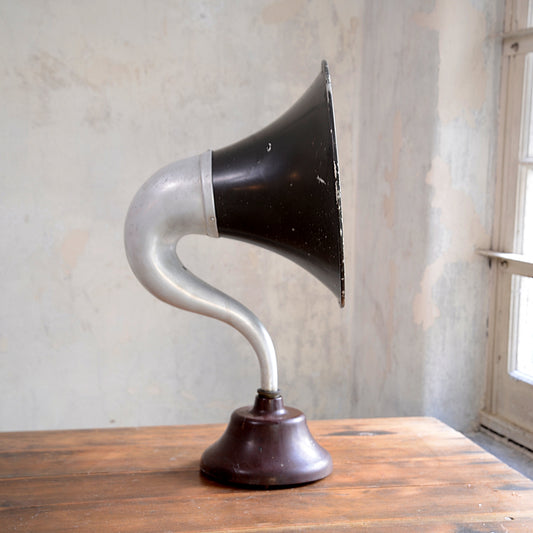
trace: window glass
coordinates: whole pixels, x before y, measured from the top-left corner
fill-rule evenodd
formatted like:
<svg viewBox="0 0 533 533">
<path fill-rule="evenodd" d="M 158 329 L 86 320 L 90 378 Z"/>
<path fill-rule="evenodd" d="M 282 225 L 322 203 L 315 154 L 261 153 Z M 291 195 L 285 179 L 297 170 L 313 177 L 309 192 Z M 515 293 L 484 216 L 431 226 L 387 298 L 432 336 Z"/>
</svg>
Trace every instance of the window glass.
<svg viewBox="0 0 533 533">
<path fill-rule="evenodd" d="M 522 253 L 528 256 L 533 256 L 533 168 L 528 168 L 526 175 L 526 182 L 523 190 L 522 225 Z M 532 331 L 532 337 L 533 335 L 533 329 Z"/>
<path fill-rule="evenodd" d="M 529 159 L 533 157 L 533 113 L 531 113 L 533 102 L 533 92 L 531 89 L 533 80 L 532 55 L 531 53 L 527 55 L 526 62 L 526 66 L 524 90 L 524 105 L 523 122 L 525 127 L 523 132 L 524 138 L 525 157 Z"/>
<path fill-rule="evenodd" d="M 515 252 L 533 256 L 533 111 L 533 53 L 526 56 L 523 103 L 521 143 L 519 171 L 519 184 L 517 190 L 517 211 L 515 241 Z"/>
<path fill-rule="evenodd" d="M 521 152 L 525 158 L 533 158 L 533 114 L 531 111 L 533 108 L 533 54 L 529 53 L 526 57 L 525 64 L 524 89 L 524 93 L 523 97 L 524 107 L 522 115 L 522 122 L 523 126 L 522 131 L 522 148 Z"/>
<path fill-rule="evenodd" d="M 510 369 L 510 373 L 516 378 L 533 383 L 533 278 L 517 275 L 513 275 L 512 290 L 512 306 L 513 314 L 511 322 L 512 324 Z"/>
<path fill-rule="evenodd" d="M 523 104 L 521 122 L 520 156 L 518 169 L 517 206 L 515 240 L 515 251 L 528 256 L 533 256 L 533 52 L 525 57 L 525 64 L 523 92 Z M 511 311 L 511 326 L 509 338 L 510 355 L 509 360 L 509 370 L 512 376 L 519 379 L 533 384 L 533 278 L 514 274 L 512 278 Z"/>
</svg>

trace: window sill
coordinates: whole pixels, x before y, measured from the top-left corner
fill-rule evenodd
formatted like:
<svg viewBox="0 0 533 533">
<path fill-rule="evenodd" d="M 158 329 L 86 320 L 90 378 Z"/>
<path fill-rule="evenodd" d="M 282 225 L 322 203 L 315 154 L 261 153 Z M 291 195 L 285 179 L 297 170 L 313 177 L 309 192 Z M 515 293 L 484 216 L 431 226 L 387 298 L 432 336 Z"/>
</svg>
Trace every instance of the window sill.
<svg viewBox="0 0 533 533">
<path fill-rule="evenodd" d="M 513 273 L 530 277 L 533 277 L 533 257 L 521 254 L 503 252 L 499 252 L 491 250 L 486 250 L 478 249 L 475 253 L 486 257 L 490 260 L 497 259 L 502 267 L 507 268 Z"/>
</svg>

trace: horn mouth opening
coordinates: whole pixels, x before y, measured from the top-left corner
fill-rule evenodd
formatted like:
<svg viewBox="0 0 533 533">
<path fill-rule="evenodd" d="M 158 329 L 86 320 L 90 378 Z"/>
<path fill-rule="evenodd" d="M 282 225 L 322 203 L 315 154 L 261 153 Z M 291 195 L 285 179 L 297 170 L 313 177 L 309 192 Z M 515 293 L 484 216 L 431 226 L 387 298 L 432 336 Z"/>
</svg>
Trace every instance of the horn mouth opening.
<svg viewBox="0 0 533 533">
<path fill-rule="evenodd" d="M 323 60 L 321 65 L 326 87 L 326 94 L 328 105 L 328 111 L 331 137 L 336 194 L 336 200 L 338 213 L 339 235 L 339 269 L 340 285 L 339 304 L 341 308 L 345 306 L 345 268 L 344 247 L 343 224 L 341 200 L 341 187 L 339 169 L 335 119 L 332 90 L 331 79 L 327 61 Z"/>
</svg>

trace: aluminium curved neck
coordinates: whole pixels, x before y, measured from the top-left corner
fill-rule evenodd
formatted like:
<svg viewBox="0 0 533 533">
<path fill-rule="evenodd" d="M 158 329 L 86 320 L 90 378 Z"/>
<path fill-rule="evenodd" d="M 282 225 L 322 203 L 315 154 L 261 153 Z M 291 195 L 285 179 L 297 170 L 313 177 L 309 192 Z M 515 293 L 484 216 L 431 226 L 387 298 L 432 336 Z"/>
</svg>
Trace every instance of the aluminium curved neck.
<svg viewBox="0 0 533 533">
<path fill-rule="evenodd" d="M 234 327 L 246 337 L 256 352 L 259 361 L 261 377 L 261 389 L 268 392 L 276 392 L 278 388 L 277 361 L 274 347 L 270 336 L 264 326 L 254 314 L 239 302 L 201 280 L 185 268 L 176 253 L 177 242 L 184 236 L 190 234 L 202 234 L 218 237 L 212 185 L 212 152 L 208 151 L 203 154 L 175 162 L 159 170 L 139 189 L 130 206 L 125 222 L 125 245 L 127 258 L 134 274 L 146 289 L 159 299 L 173 306 L 220 320 Z"/>
</svg>

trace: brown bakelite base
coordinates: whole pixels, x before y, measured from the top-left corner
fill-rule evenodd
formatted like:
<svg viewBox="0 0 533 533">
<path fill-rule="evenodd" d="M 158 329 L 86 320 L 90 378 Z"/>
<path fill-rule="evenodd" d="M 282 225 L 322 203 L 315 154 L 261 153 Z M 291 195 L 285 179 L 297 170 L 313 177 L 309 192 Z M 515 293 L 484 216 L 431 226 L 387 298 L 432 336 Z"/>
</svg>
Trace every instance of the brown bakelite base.
<svg viewBox="0 0 533 533">
<path fill-rule="evenodd" d="M 332 470 L 332 462 L 329 453 L 316 442 L 309 431 L 304 414 L 299 410 L 284 406 L 281 395 L 274 396 L 258 391 L 254 406 L 240 408 L 233 412 L 227 428 L 221 438 L 203 453 L 200 467 L 203 474 L 221 483 L 254 486 L 261 488 L 278 488 L 312 482 L 328 476 Z"/>
</svg>

